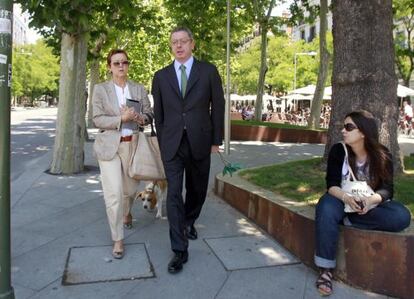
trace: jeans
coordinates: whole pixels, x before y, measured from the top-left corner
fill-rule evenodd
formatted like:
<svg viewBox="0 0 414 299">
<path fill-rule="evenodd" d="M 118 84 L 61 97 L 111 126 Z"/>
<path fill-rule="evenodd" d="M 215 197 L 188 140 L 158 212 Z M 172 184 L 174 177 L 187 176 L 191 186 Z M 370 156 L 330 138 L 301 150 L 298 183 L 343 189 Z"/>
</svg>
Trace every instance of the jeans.
<svg viewBox="0 0 414 299">
<path fill-rule="evenodd" d="M 316 228 L 316 250 L 314 259 L 316 266 L 324 268 L 335 268 L 336 264 L 336 253 L 339 236 L 339 225 L 343 223 L 344 218 L 347 217 L 354 227 L 361 229 L 395 232 L 401 231 L 410 225 L 411 215 L 408 209 L 400 203 L 392 200 L 384 202 L 371 210 L 364 215 L 360 215 L 357 213 L 344 213 L 344 203 L 339 199 L 327 193 L 320 198 L 316 208 L 315 224 Z"/>
</svg>

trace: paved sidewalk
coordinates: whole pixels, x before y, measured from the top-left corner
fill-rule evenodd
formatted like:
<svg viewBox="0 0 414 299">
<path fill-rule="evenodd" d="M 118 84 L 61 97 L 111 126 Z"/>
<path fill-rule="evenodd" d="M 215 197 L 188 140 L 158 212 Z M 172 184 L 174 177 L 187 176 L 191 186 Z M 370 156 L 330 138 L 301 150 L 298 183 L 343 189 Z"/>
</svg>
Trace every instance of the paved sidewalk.
<svg viewBox="0 0 414 299">
<path fill-rule="evenodd" d="M 133 207 L 134 225 L 133 230 L 125 230 L 126 254 L 123 260 L 112 260 L 110 235 L 106 217 L 97 163 L 92 156 L 92 142 L 85 145 L 85 164 L 89 166 L 89 172 L 71 176 L 54 176 L 45 173 L 51 159 L 51 152 L 42 157 L 34 167 L 12 182 L 12 281 L 17 299 L 32 298 L 176 298 L 219 299 L 240 298 L 320 298 L 314 287 L 316 273 L 305 266 L 276 242 L 234 209 L 215 196 L 212 190 L 214 175 L 222 170 L 223 166 L 218 156 L 213 156 L 209 193 L 200 218 L 196 224 L 199 234 L 199 240 L 190 241 L 189 260 L 180 274 L 172 275 L 167 273 L 167 264 L 171 256 L 167 219 L 155 219 L 155 213 L 146 212 L 139 203 Z M 324 149 L 323 145 L 269 143 L 253 142 L 232 142 L 230 161 L 242 163 L 245 167 L 249 167 L 321 155 Z M 356 289 L 335 281 L 333 298 L 388 298 Z M 414 152 L 414 139 L 407 139 L 407 151 Z"/>
</svg>

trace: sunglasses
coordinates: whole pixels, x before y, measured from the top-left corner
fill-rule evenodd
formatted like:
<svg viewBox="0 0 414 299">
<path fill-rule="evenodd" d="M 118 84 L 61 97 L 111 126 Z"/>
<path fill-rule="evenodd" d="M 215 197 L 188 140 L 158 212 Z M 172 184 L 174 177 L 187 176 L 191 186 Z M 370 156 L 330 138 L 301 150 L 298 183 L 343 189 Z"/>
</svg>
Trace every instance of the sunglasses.
<svg viewBox="0 0 414 299">
<path fill-rule="evenodd" d="M 350 132 L 356 129 L 358 129 L 358 127 L 351 123 L 347 123 L 345 124 L 344 125 L 344 129 L 348 132 Z"/>
<path fill-rule="evenodd" d="M 129 65 L 129 61 L 115 61 L 117 62 L 113 62 L 112 65 L 116 67 L 118 67 L 122 65 L 127 66 Z"/>
</svg>

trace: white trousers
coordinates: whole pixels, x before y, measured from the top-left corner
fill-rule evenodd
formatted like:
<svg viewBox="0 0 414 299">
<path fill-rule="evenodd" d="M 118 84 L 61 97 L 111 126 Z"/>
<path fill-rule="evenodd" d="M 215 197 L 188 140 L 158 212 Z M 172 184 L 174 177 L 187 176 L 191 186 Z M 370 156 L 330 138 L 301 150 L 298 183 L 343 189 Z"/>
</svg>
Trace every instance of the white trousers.
<svg viewBox="0 0 414 299">
<path fill-rule="evenodd" d="M 98 160 L 101 174 L 101 178 L 107 215 L 113 241 L 123 240 L 124 236 L 123 225 L 123 217 L 129 214 L 131 210 L 133 201 L 139 182 L 131 178 L 127 175 L 128 163 L 132 154 L 132 142 L 121 142 L 117 153 L 113 159 L 109 161 L 104 161 Z"/>
</svg>

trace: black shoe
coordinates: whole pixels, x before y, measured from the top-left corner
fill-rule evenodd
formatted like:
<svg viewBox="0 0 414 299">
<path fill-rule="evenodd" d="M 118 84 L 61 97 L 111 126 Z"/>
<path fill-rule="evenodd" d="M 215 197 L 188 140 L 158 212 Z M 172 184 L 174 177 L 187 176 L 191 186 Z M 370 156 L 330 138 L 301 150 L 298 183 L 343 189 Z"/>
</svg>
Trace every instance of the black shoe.
<svg viewBox="0 0 414 299">
<path fill-rule="evenodd" d="M 187 262 L 188 260 L 188 251 L 177 251 L 174 253 L 174 257 L 171 260 L 168 265 L 168 272 L 173 274 L 181 271 L 183 267 L 183 264 Z"/>
<path fill-rule="evenodd" d="M 186 230 L 186 235 L 188 239 L 195 240 L 198 238 L 198 235 L 196 230 L 194 226 L 195 225 L 190 225 L 192 226 L 188 226 Z"/>
</svg>

